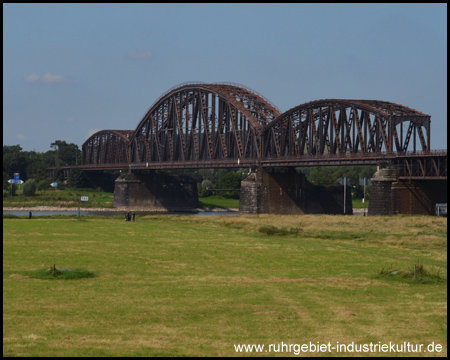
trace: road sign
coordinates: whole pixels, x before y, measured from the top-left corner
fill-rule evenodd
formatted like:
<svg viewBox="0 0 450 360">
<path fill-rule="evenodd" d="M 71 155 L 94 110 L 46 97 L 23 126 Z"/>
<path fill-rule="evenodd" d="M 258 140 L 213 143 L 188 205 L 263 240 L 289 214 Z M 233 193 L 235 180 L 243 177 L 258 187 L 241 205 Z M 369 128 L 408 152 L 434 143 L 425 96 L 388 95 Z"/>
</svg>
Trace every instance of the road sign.
<svg viewBox="0 0 450 360">
<path fill-rule="evenodd" d="M 23 180 L 19 180 L 21 179 L 17 180 L 14 182 L 20 185 L 21 184 L 23 184 Z"/>
<path fill-rule="evenodd" d="M 14 180 L 16 183 L 19 179 L 19 173 L 14 173 Z"/>
<path fill-rule="evenodd" d="M 52 187 L 57 187 L 57 183 L 55 182 L 54 182 L 50 184 Z"/>
<path fill-rule="evenodd" d="M 15 181 L 14 179 L 10 179 L 9 181 L 8 179 L 8 183 L 12 184 L 16 182 Z"/>
<path fill-rule="evenodd" d="M 350 179 L 346 177 L 342 178 L 341 178 L 338 180 L 339 184 L 343 185 L 346 184 L 346 186 L 350 186 Z"/>
<path fill-rule="evenodd" d="M 371 184 L 371 180 L 367 178 L 360 178 L 359 181 L 359 185 L 364 186 L 364 185 L 367 186 Z"/>
</svg>

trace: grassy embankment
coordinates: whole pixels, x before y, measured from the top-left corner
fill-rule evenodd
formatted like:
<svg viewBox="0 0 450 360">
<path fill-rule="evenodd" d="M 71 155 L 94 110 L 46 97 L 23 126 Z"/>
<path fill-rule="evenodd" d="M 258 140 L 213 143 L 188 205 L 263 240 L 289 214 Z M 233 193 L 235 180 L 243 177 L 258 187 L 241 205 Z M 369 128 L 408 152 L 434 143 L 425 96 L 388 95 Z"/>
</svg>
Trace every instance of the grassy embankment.
<svg viewBox="0 0 450 360">
<path fill-rule="evenodd" d="M 234 344 L 275 344 L 347 344 L 391 343 L 442 344 L 443 352 L 412 355 L 447 356 L 447 218 L 409 216 L 377 217 L 312 216 L 190 216 L 160 215 L 139 217 L 136 222 L 125 223 L 122 218 L 80 217 L 48 217 L 3 220 L 3 356 L 235 356 Z M 38 271 L 53 266 L 94 272 L 95 277 L 67 280 L 59 278 L 41 279 Z M 400 270 L 399 274 L 412 270 L 416 262 L 426 268 L 415 281 L 411 275 L 391 275 L 392 270 Z M 362 354 L 320 352 L 318 356 L 357 356 Z M 386 352 L 366 355 L 398 356 L 403 354 Z M 294 355 L 272 351 L 262 355 Z"/>
<path fill-rule="evenodd" d="M 34 196 L 16 196 L 3 199 L 3 207 L 34 207 L 38 206 L 61 207 L 101 208 L 113 208 L 113 193 L 98 191 L 91 189 L 67 189 L 65 190 L 50 190 L 40 191 Z M 216 196 L 212 196 L 199 199 L 199 206 L 204 209 L 225 208 L 239 208 L 239 199 L 227 199 Z M 362 208 L 365 206 L 360 199 L 355 199 L 353 202 L 353 208 Z M 81 196 L 89 196 L 89 202 L 81 202 Z M 366 202 L 366 209 L 368 206 L 368 202 Z"/>
<path fill-rule="evenodd" d="M 3 198 L 3 207 L 34 207 L 38 206 L 59 207 L 104 208 L 113 208 L 113 193 L 104 192 L 91 189 L 53 189 L 51 190 L 39 191 L 33 196 L 24 196 L 19 191 L 17 196 Z M 89 201 L 81 201 L 81 196 L 89 196 Z"/>
</svg>

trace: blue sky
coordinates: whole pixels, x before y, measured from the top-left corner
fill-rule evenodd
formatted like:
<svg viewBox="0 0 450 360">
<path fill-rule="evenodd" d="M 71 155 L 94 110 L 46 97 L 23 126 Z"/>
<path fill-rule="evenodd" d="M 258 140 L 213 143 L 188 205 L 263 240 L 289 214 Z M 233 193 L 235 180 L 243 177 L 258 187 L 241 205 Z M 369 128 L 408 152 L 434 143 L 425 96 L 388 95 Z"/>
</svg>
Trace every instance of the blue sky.
<svg viewBox="0 0 450 360">
<path fill-rule="evenodd" d="M 401 104 L 431 115 L 431 149 L 447 149 L 447 4 L 84 4 L 3 4 L 3 145 L 20 145 L 25 150 L 48 151 L 52 142 L 60 139 L 80 146 L 95 131 L 105 129 L 134 130 L 150 106 L 169 88 L 186 81 L 231 82 L 242 84 L 262 94 L 283 112 L 307 101 L 330 98 L 383 100 Z"/>
</svg>

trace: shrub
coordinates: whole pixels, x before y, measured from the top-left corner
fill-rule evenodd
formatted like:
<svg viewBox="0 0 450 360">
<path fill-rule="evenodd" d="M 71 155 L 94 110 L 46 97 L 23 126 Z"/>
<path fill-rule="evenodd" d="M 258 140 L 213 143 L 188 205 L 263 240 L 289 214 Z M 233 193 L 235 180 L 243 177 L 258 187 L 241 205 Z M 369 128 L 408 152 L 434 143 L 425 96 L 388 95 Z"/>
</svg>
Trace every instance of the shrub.
<svg viewBox="0 0 450 360">
<path fill-rule="evenodd" d="M 40 181 L 39 182 L 37 188 L 38 191 L 43 191 L 49 189 L 50 180 L 42 180 Z"/>
<path fill-rule="evenodd" d="M 198 187 L 197 185 L 199 197 L 206 197 L 210 195 L 211 195 L 211 191 L 214 187 L 211 181 L 207 179 L 206 179 L 201 182 L 203 183 L 198 183 Z"/>
<path fill-rule="evenodd" d="M 29 179 L 24 183 L 23 190 L 23 194 L 26 196 L 34 196 L 36 192 L 37 188 L 37 184 L 35 180 L 33 179 Z"/>
<path fill-rule="evenodd" d="M 263 226 L 258 228 L 259 233 L 269 236 L 281 236 L 292 235 L 296 235 L 303 231 L 301 228 L 293 227 L 287 229 L 283 228 L 280 228 L 270 225 L 266 226 Z"/>
</svg>

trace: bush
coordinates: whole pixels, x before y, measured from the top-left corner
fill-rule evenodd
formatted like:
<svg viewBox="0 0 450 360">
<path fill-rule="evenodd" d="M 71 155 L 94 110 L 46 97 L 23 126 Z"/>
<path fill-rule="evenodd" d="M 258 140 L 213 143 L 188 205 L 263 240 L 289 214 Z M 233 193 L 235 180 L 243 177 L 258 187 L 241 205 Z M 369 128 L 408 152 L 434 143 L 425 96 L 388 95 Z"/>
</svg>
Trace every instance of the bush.
<svg viewBox="0 0 450 360">
<path fill-rule="evenodd" d="M 42 191 L 46 190 L 50 188 L 50 182 L 51 184 L 50 180 L 43 180 L 39 181 L 37 189 L 38 191 Z"/>
<path fill-rule="evenodd" d="M 202 182 L 203 183 L 198 183 L 198 191 L 199 197 L 207 197 L 211 195 L 211 191 L 214 187 L 211 181 L 207 179 Z"/>
<path fill-rule="evenodd" d="M 269 236 L 279 236 L 292 235 L 296 235 L 303 231 L 301 228 L 296 227 L 286 228 L 280 228 L 270 225 L 266 226 L 263 226 L 258 228 L 259 233 Z"/>
<path fill-rule="evenodd" d="M 23 190 L 23 194 L 26 196 L 34 196 L 36 192 L 37 188 L 37 184 L 35 180 L 33 179 L 29 179 L 24 183 Z"/>
</svg>

